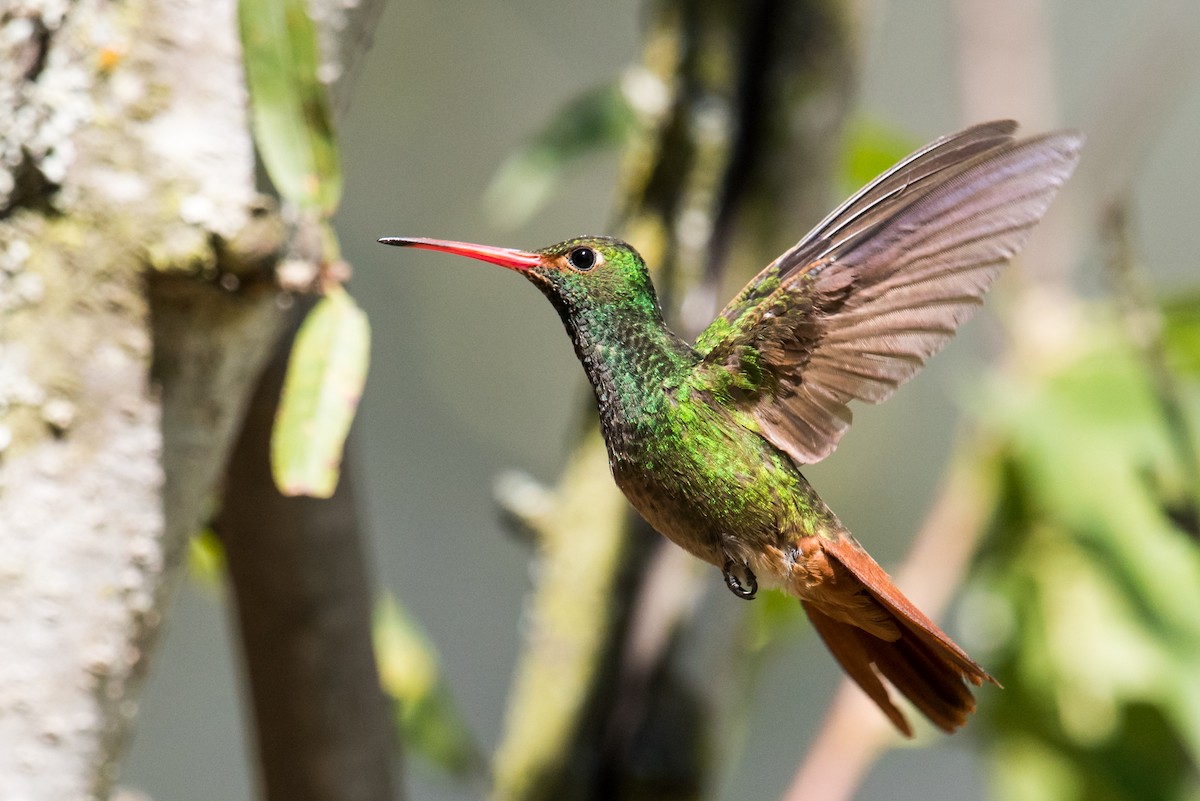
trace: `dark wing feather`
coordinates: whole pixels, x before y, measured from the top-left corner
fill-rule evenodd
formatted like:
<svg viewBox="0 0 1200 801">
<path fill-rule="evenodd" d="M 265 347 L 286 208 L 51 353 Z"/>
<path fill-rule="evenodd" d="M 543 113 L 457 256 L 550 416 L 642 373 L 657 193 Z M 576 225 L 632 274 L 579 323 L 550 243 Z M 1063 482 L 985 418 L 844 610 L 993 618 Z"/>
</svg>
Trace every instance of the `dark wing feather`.
<svg viewBox="0 0 1200 801">
<path fill-rule="evenodd" d="M 707 368 L 736 375 L 737 400 L 748 405 L 765 436 L 799 463 L 811 463 L 828 456 L 852 421 L 848 401 L 882 402 L 939 350 L 974 311 L 1003 266 L 1023 244 L 1076 164 L 1083 137 L 1069 131 L 1014 142 L 1011 122 L 985 124 L 941 140 L 911 156 L 860 192 L 753 281 L 697 341 Z"/>
</svg>

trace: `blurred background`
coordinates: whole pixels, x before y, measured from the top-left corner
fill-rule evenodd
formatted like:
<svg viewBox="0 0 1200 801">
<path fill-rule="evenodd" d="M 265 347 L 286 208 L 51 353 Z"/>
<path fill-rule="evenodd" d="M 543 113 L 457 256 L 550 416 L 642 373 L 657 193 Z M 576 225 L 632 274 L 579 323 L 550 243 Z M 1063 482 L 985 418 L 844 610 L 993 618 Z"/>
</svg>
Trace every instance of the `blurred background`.
<svg viewBox="0 0 1200 801">
<path fill-rule="evenodd" d="M 553 309 L 525 282 L 506 272 L 445 257 L 384 249 L 374 243 L 382 235 L 429 236 L 534 248 L 582 233 L 606 233 L 613 218 L 619 155 L 615 148 L 572 165 L 547 205 L 518 225 L 500 225 L 482 201 L 501 164 L 579 93 L 611 82 L 641 57 L 644 7 L 639 3 L 568 4 L 536 0 L 466 0 L 456 3 L 393 0 L 383 14 L 340 135 L 346 178 L 345 196 L 336 221 L 346 258 L 355 268 L 350 288 L 372 325 L 371 373 L 356 425 L 356 473 L 377 589 L 392 592 L 427 630 L 440 653 L 444 675 L 468 725 L 488 752 L 498 741 L 530 583 L 531 549 L 503 527 L 492 490 L 497 475 L 515 468 L 552 485 L 565 462 L 587 398 L 583 376 Z M 1160 48 L 1141 47 L 1173 12 L 1196 32 L 1200 7 L 1163 1 L 1060 0 L 1013 3 L 1013 9 L 1041 6 L 1046 40 L 1042 52 L 1009 54 L 1014 63 L 1048 54 L 1046 84 L 1026 87 L 1030 96 L 1050 100 L 1024 130 L 1096 124 L 1098 104 L 1116 95 L 1165 92 L 1160 122 L 1138 150 L 1131 210 L 1138 254 L 1157 293 L 1171 294 L 1200 285 L 1190 235 L 1200 214 L 1200 91 L 1196 54 L 1200 41 L 1165 37 Z M 980 402 L 999 324 L 984 312 L 914 381 L 885 406 L 857 409 L 854 429 L 831 459 L 805 471 L 827 502 L 881 563 L 890 568 L 904 555 L 934 496 L 964 408 Z M 191 580 L 180 593 L 149 685 L 123 783 L 163 800 L 249 799 L 255 794 L 228 613 L 221 588 Z M 862 87 L 853 118 L 884 128 L 913 147 L 982 118 L 1021 115 L 1025 110 L 963 102 L 961 2 L 914 0 L 865 5 Z M 832 660 L 802 621 L 792 621 L 756 680 L 743 739 L 729 768 L 718 775 L 717 798 L 779 798 L 819 726 L 840 676 Z M 978 748 L 982 728 L 971 725 L 955 737 L 930 737 L 886 754 L 873 768 L 859 799 L 982 798 L 993 785 Z M 479 789 L 458 784 L 412 756 L 404 766 L 411 799 L 479 798 Z M 1099 247 L 1092 244 L 1071 253 L 1076 280 L 1090 296 L 1108 292 Z M 989 667 L 988 644 L 965 614 L 947 616 L 947 629 Z M 1156 57 L 1131 84 L 1113 71 L 1140 47 Z M 705 608 L 731 603 L 714 572 Z M 1041 264 L 1054 247 L 1034 238 L 1029 260 Z M 1088 190 L 1084 181 L 1068 185 L 1062 202 Z M 818 220 L 795 219 L 793 240 Z M 829 193 L 830 209 L 855 186 Z M 982 689 L 983 704 L 1000 690 Z"/>
</svg>

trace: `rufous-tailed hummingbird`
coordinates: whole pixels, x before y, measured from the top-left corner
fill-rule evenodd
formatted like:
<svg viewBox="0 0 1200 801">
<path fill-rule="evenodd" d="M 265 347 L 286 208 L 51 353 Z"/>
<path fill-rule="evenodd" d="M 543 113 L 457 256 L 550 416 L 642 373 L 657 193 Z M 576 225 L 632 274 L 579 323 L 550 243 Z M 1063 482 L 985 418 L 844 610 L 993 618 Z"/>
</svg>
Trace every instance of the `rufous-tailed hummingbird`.
<svg viewBox="0 0 1200 801">
<path fill-rule="evenodd" d="M 904 596 L 809 485 L 799 468 L 829 456 L 852 421 L 849 401 L 883 402 L 949 340 L 1041 218 L 1078 160 L 1082 136 L 1065 131 L 1017 141 L 1012 121 L 995 121 L 942 138 L 909 156 L 858 192 L 754 278 L 691 346 L 666 327 L 645 263 L 630 245 L 608 237 L 579 237 L 533 252 L 422 238 L 382 238 L 384 244 L 444 251 L 497 264 L 521 273 L 536 285 L 558 310 L 595 392 L 613 478 L 632 504 L 655 529 L 692 554 L 722 570 L 727 586 L 740 597 L 753 598 L 759 582 L 795 595 L 835 658 L 900 731 L 911 736 L 911 728 L 880 679 L 886 679 L 936 725 L 950 733 L 976 708 L 970 684 L 996 681 Z"/>
</svg>

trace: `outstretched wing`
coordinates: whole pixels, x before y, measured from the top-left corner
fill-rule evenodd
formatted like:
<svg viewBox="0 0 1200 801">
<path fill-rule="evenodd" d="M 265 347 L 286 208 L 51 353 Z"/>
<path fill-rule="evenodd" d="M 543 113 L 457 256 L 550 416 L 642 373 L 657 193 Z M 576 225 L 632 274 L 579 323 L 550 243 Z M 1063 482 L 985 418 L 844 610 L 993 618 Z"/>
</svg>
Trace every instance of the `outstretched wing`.
<svg viewBox="0 0 1200 801">
<path fill-rule="evenodd" d="M 1083 136 L 1066 131 L 1020 141 L 1014 140 L 1015 123 L 1002 121 L 979 125 L 937 141 L 902 161 L 854 196 L 755 278 L 698 339 L 697 348 L 704 358 L 701 369 L 725 374 L 721 384 L 736 388 L 736 401 L 754 416 L 763 435 L 799 463 L 814 463 L 831 453 L 852 419 L 848 401 L 882 402 L 938 351 L 973 312 L 1001 269 L 1020 248 L 1077 162 Z"/>
</svg>

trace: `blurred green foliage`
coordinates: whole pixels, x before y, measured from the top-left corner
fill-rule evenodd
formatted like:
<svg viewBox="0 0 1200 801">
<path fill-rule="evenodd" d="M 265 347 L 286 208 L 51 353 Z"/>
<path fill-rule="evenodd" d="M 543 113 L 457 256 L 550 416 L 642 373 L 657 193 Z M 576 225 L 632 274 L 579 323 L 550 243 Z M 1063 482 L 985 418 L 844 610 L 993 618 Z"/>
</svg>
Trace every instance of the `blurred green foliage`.
<svg viewBox="0 0 1200 801">
<path fill-rule="evenodd" d="M 326 296 L 309 313 L 295 341 L 272 435 L 272 472 L 279 490 L 286 495 L 332 496 L 338 482 L 343 448 L 365 380 L 369 347 L 369 328 L 364 314 L 341 286 L 340 270 L 340 247 L 329 221 L 339 205 L 342 188 L 342 170 L 327 91 L 319 75 L 320 64 L 316 31 L 304 0 L 239 0 L 238 11 L 256 149 L 269 176 L 282 198 L 302 211 L 301 225 L 311 224 L 319 236 L 321 248 L 317 286 Z"/>
<path fill-rule="evenodd" d="M 223 586 L 225 576 L 226 562 L 224 548 L 219 538 L 211 528 L 206 526 L 192 535 L 188 541 L 187 565 L 188 563 L 188 576 L 200 586 L 213 593 L 219 592 Z"/>
<path fill-rule="evenodd" d="M 1168 366 L 1178 373 L 1191 377 L 1200 376 L 1200 295 L 1189 295 L 1169 301 L 1164 307 L 1163 338 L 1167 345 L 1167 356 Z M 1192 401 L 1196 401 L 1195 392 L 1195 381 L 1189 383 Z"/>
<path fill-rule="evenodd" d="M 895 127 L 873 118 L 860 116 L 852 119 L 847 128 L 839 172 L 839 194 L 847 195 L 857 191 L 913 151 L 921 144 L 917 139 L 904 133 Z"/>
<path fill-rule="evenodd" d="M 441 676 L 436 650 L 418 624 L 392 596 L 385 595 L 377 602 L 373 624 L 373 635 L 382 688 L 394 702 L 398 729 L 405 746 L 453 776 L 478 779 L 484 775 L 486 762 Z"/>
<path fill-rule="evenodd" d="M 548 202 L 567 169 L 586 156 L 605 151 L 615 151 L 632 137 L 636 127 L 635 114 L 623 90 L 616 83 L 595 88 L 578 96 L 564 105 L 545 126 L 503 162 L 487 189 L 484 201 L 488 214 L 499 226 L 512 227 L 526 222 Z"/>
<path fill-rule="evenodd" d="M 1200 304 L 1195 299 L 1166 306 L 1163 346 L 1168 363 L 1176 367 L 1172 390 L 1180 394 L 1189 432 L 1169 425 L 1143 355 L 1115 334 L 1120 326 L 1098 306 L 1077 351 L 1046 373 L 994 386 L 983 418 L 1008 445 L 999 462 L 1004 488 L 993 531 L 978 557 L 975 575 L 983 590 L 982 622 L 1000 646 L 988 664 L 1007 689 L 987 699 L 995 796 L 1022 801 L 1193 799 L 1200 797 L 1200 572 L 1194 481 L 1179 446 L 1195 447 L 1200 416 Z"/>
</svg>

